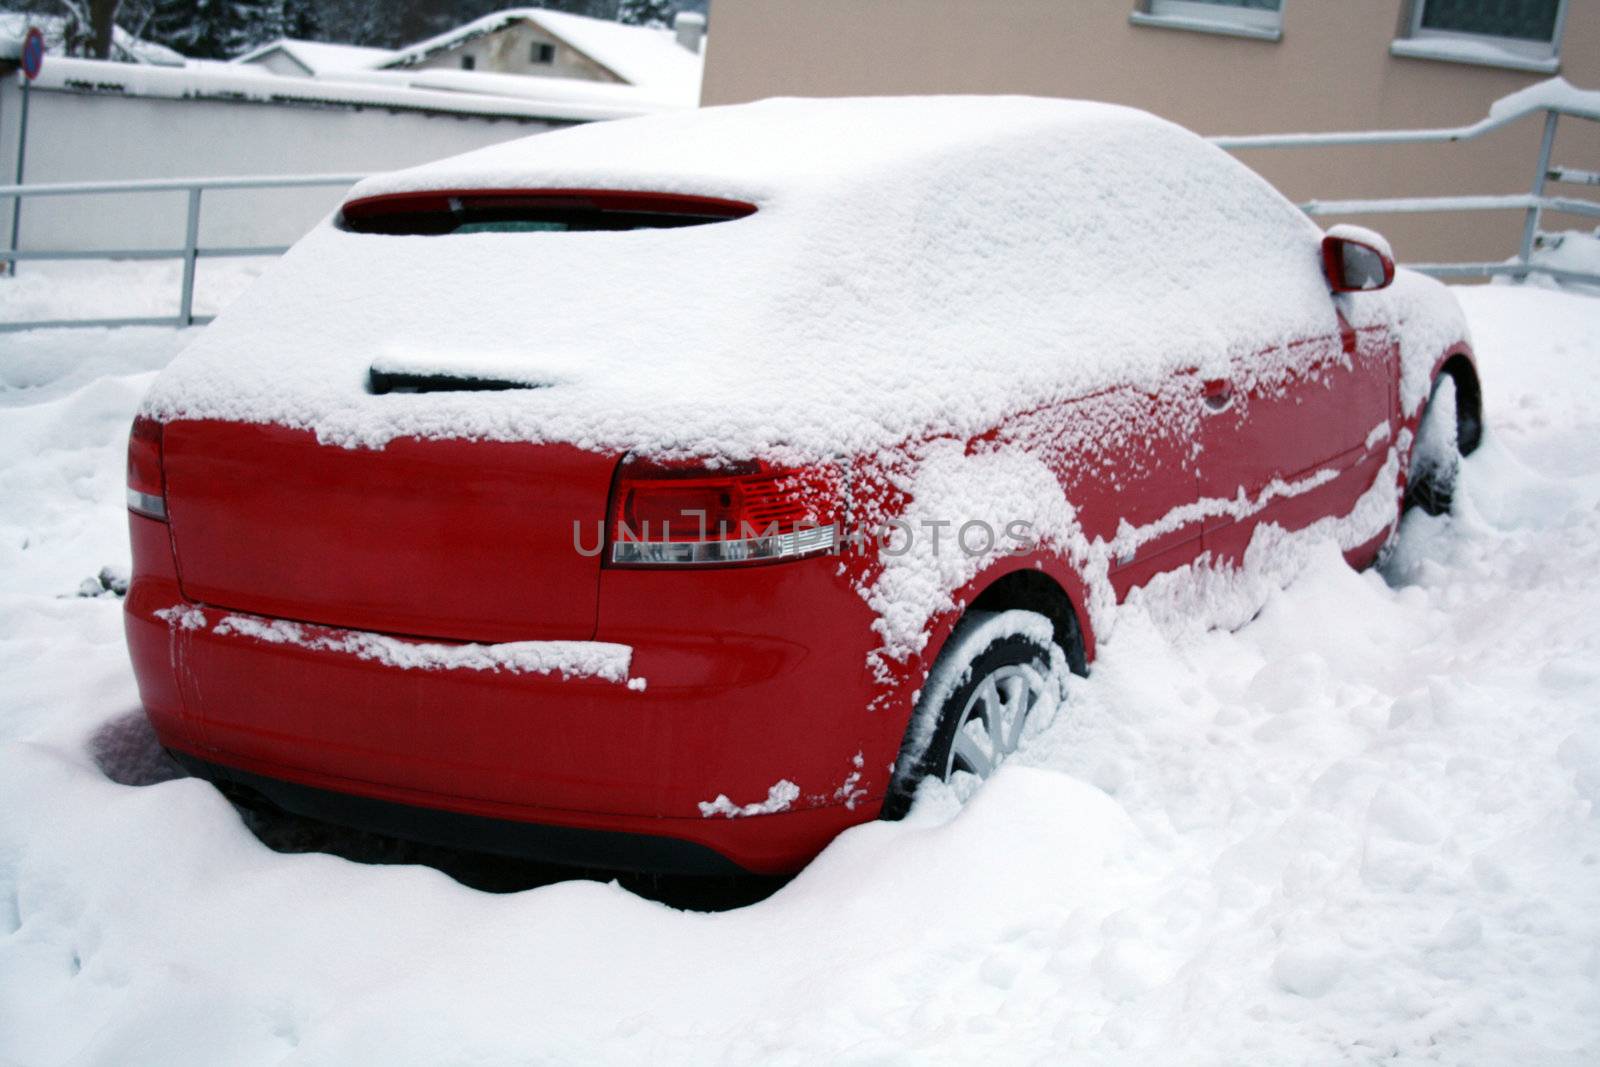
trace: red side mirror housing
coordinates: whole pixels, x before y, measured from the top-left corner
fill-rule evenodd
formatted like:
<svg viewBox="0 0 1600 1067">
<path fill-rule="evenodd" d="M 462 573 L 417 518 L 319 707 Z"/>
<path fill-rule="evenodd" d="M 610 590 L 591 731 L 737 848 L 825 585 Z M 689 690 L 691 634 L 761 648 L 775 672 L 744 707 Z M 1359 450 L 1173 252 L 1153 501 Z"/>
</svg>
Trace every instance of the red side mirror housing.
<svg viewBox="0 0 1600 1067">
<path fill-rule="evenodd" d="M 1322 241 L 1323 270 L 1334 293 L 1374 291 L 1385 288 L 1392 283 L 1395 275 L 1395 264 L 1387 242 L 1377 234 L 1354 227 L 1337 226 Z"/>
</svg>

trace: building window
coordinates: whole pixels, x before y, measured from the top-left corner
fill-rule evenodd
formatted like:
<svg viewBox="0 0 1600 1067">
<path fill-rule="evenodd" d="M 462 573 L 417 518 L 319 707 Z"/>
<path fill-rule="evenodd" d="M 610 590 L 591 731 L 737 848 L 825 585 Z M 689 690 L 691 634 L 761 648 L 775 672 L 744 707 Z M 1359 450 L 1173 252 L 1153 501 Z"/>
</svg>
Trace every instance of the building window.
<svg viewBox="0 0 1600 1067">
<path fill-rule="evenodd" d="M 555 45 L 547 43 L 535 43 L 531 45 L 530 61 L 535 64 L 549 64 L 554 61 L 555 53 Z"/>
<path fill-rule="evenodd" d="M 1559 48 L 1568 0 L 1411 0 L 1405 36 L 1391 43 L 1391 54 L 1404 57 L 1451 61 L 1555 74 L 1559 67 Z"/>
<path fill-rule="evenodd" d="M 1270 40 L 1282 39 L 1283 0 L 1141 0 L 1139 7 L 1129 16 L 1133 24 L 1208 32 Z"/>
<path fill-rule="evenodd" d="M 462 70 L 474 70 L 476 65 L 476 57 L 469 54 L 461 56 L 460 66 Z"/>
</svg>

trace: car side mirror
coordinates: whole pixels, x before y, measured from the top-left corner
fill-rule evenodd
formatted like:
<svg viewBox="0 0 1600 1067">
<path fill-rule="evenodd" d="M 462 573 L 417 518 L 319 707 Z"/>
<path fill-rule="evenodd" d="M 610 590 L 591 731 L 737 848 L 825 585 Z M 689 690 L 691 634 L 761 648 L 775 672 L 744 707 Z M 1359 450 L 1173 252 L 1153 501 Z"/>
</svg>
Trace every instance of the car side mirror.
<svg viewBox="0 0 1600 1067">
<path fill-rule="evenodd" d="M 1321 241 L 1324 271 L 1331 288 L 1336 293 L 1381 290 L 1392 283 L 1395 273 L 1395 263 L 1385 241 L 1375 233 L 1364 231 L 1359 235 L 1338 232 L 1354 227 L 1336 227 Z"/>
</svg>

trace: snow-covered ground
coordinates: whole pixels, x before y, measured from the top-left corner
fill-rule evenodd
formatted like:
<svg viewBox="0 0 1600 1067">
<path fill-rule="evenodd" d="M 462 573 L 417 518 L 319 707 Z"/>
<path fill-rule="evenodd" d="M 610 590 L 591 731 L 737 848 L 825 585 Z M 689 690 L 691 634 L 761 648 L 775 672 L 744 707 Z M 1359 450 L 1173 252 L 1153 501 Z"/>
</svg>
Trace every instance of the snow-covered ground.
<svg viewBox="0 0 1600 1067">
<path fill-rule="evenodd" d="M 181 297 L 182 262 L 175 260 L 147 261 L 112 260 L 106 261 L 25 262 L 14 277 L 0 277 L 0 322 L 158 317 L 178 315 Z M 200 258 L 195 273 L 194 314 L 203 317 L 213 316 L 247 288 L 273 260 L 266 257 Z M 0 361 L 0 376 L 9 374 L 10 354 Z M 171 340 L 152 349 L 168 353 L 179 341 Z M 85 346 L 82 337 L 74 340 L 81 347 Z"/>
<path fill-rule="evenodd" d="M 1483 366 L 1489 433 L 1466 466 L 1454 519 L 1411 516 L 1385 573 L 1351 573 L 1330 546 L 1238 632 L 1177 632 L 1137 606 L 1125 609 L 1056 724 L 963 806 L 949 787 L 928 787 L 908 820 L 849 831 L 799 877 L 764 902 L 717 915 L 672 909 L 611 884 L 574 880 L 510 894 L 480 893 L 428 867 L 371 865 L 265 848 L 209 785 L 168 776 L 140 719 L 115 597 L 76 595 L 102 567 L 125 568 L 122 447 L 136 399 L 186 337 L 169 330 L 38 332 L 0 342 L 0 1064 L 696 1062 L 898 1062 L 1285 1063 L 1399 1062 L 1585 1064 L 1600 1060 L 1600 416 L 1600 300 L 1531 287 L 1461 288 Z"/>
</svg>

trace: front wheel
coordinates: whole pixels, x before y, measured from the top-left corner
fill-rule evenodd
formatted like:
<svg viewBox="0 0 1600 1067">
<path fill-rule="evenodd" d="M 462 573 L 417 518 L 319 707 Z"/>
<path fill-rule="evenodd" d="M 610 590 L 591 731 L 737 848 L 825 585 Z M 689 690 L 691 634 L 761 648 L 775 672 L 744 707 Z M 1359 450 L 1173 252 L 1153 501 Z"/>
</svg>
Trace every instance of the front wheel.
<svg viewBox="0 0 1600 1067">
<path fill-rule="evenodd" d="M 1456 383 L 1452 374 L 1442 373 L 1436 381 L 1424 411 L 1410 458 L 1407 477 L 1405 503 L 1407 508 L 1416 507 L 1430 515 L 1443 515 L 1451 510 L 1463 451 Z"/>
<path fill-rule="evenodd" d="M 936 663 L 920 697 L 897 764 L 884 815 L 896 819 L 908 809 L 918 783 L 930 774 L 947 781 L 960 772 L 986 779 L 1028 738 L 1050 723 L 1060 699 L 1060 678 L 1065 672 L 1065 654 L 1054 644 L 1051 620 L 1035 612 L 1015 611 L 997 612 L 969 611 Z"/>
</svg>

